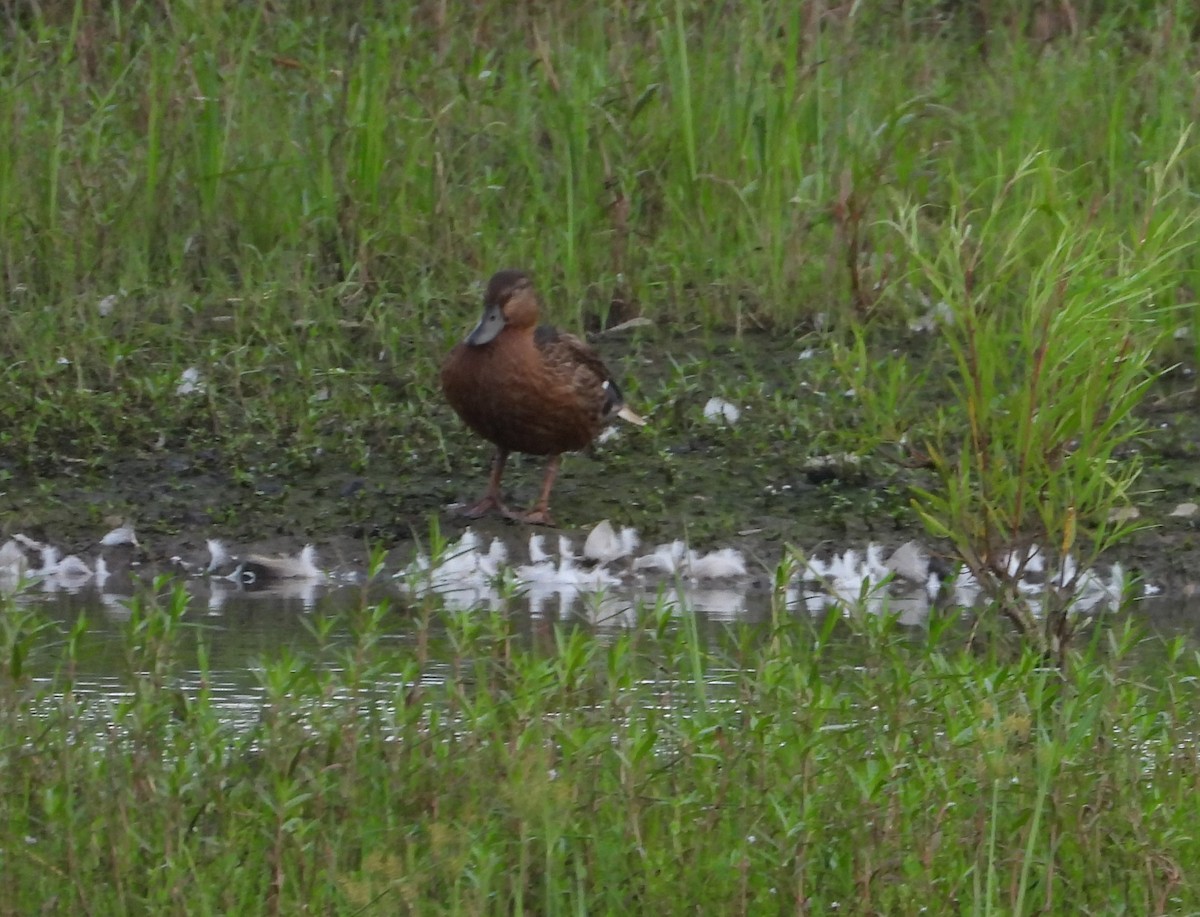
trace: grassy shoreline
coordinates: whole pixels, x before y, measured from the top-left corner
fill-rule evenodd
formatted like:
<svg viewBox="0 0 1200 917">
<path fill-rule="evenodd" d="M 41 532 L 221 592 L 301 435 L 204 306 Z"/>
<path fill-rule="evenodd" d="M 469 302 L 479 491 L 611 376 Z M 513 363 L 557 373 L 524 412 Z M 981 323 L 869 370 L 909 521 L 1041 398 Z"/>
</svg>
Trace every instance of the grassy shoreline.
<svg viewBox="0 0 1200 917">
<path fill-rule="evenodd" d="M 530 645 L 506 615 L 441 614 L 426 605 L 406 612 L 404 644 L 380 637 L 397 626 L 394 610 L 369 606 L 338 621 L 315 619 L 312 651 L 263 658 L 261 716 L 233 729 L 203 690 L 180 688 L 206 672 L 203 632 L 186 623 L 184 599 L 169 594 L 138 609 L 126 627 L 125 699 L 92 698 L 72 691 L 73 659 L 86 639 L 81 627 L 51 640 L 35 613 L 5 613 L 0 737 L 9 785 L 0 808 L 10 913 L 52 905 L 65 912 L 294 913 L 300 909 L 428 913 L 638 911 L 802 912 L 1061 913 L 1131 907 L 1148 914 L 1197 908 L 1196 837 L 1187 802 L 1197 783 L 1195 690 L 1200 659 L 1180 641 L 1140 643 L 1129 629 L 1101 627 L 1067 680 L 1026 653 L 1010 659 L 962 650 L 962 635 L 940 620 L 916 638 L 887 619 L 800 621 L 782 614 L 770 625 L 701 640 L 692 621 L 648 609 L 641 626 L 615 636 L 555 625 Z M 51 653 L 58 657 L 51 679 L 29 680 Z"/>
<path fill-rule="evenodd" d="M 1196 656 L 1179 641 L 1141 645 L 1132 630 L 1101 628 L 1067 682 L 1027 654 L 1007 659 L 967 652 L 944 620 L 916 639 L 885 618 L 847 626 L 837 614 L 812 624 L 782 615 L 770 626 L 701 640 L 691 620 L 647 610 L 642 626 L 615 637 L 557 625 L 530 645 L 509 616 L 442 615 L 426 605 L 403 613 L 371 605 L 338 622 L 315 619 L 312 652 L 271 654 L 258 673 L 264 696 L 258 719 L 232 730 L 202 689 L 180 688 L 205 678 L 204 632 L 187 624 L 181 592 L 138 608 L 126 626 L 125 699 L 99 699 L 72 692 L 72 669 L 85 631 L 52 636 L 34 612 L 5 613 L 6 660 L 0 693 L 0 739 L 8 780 L 0 822 L 12 913 L 54 905 L 83 912 L 291 913 L 297 910 L 419 912 L 657 910 L 909 912 L 1073 912 L 1129 906 L 1148 913 L 1193 910 L 1200 894 L 1188 800 L 1196 785 Z M 54 653 L 53 677 L 31 680 Z M 1165 663 L 1176 677 L 1164 682 L 1150 674 Z"/>
</svg>

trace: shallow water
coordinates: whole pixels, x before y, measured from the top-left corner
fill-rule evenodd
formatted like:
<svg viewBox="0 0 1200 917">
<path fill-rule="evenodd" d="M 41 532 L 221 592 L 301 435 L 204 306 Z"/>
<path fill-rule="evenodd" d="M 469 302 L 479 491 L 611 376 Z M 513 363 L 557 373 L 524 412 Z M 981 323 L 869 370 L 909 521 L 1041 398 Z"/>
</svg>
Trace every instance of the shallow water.
<svg viewBox="0 0 1200 917">
<path fill-rule="evenodd" d="M 759 562 L 730 547 L 696 553 L 680 542 L 642 546 L 635 532 L 601 523 L 585 534 L 549 536 L 524 530 L 463 531 L 431 558 L 420 553 L 377 558 L 379 572 L 370 580 L 362 562 L 322 565 L 322 552 L 308 548 L 291 555 L 265 555 L 232 550 L 211 541 L 205 554 L 175 558 L 171 570 L 138 560 L 131 528 L 110 532 L 107 554 L 63 558 L 57 549 L 19 536 L 0 550 L 15 565 L 1 581 L 14 608 L 34 608 L 54 625 L 51 641 L 62 638 L 84 614 L 88 623 L 72 676 L 75 695 L 91 704 L 99 720 L 129 695 L 129 627 L 137 603 L 168 603 L 180 583 L 187 601 L 180 659 L 197 659 L 202 644 L 206 668 L 172 674 L 185 693 L 207 689 L 212 703 L 234 724 L 259 718 L 265 698 L 262 668 L 288 651 L 302 660 L 318 649 L 315 621 L 333 621 L 328 640 L 349 645 L 354 613 L 386 602 L 381 639 L 403 645 L 425 638 L 423 680 L 439 681 L 448 672 L 447 618 L 434 615 L 426 632 L 413 618 L 430 610 L 471 615 L 493 612 L 506 615 L 514 632 L 533 642 L 550 635 L 555 622 L 573 624 L 603 634 L 639 626 L 647 614 L 681 619 L 693 613 L 702 638 L 717 639 L 730 627 L 755 626 L 780 613 L 815 620 L 853 608 L 867 614 L 891 614 L 918 637 L 934 606 L 970 606 L 979 594 L 974 581 L 940 564 L 915 540 L 890 550 L 878 545 Z M 1079 609 L 1094 615 L 1117 610 L 1125 596 L 1153 594 L 1155 588 L 1130 579 L 1118 564 L 1082 571 L 1069 559 L 1052 565 L 1031 548 L 1026 557 L 1007 559 L 1023 595 L 1035 609 L 1050 582 L 1073 582 Z M 1176 598 L 1139 598 L 1131 612 L 1161 634 L 1198 633 L 1194 605 Z M 52 645 L 32 672 L 48 682 L 59 662 Z M 376 687 L 382 694 L 412 688 L 383 676 Z M 715 687 L 723 674 L 710 672 Z"/>
<path fill-rule="evenodd" d="M 204 673 L 196 668 L 173 672 L 172 682 L 189 696 L 205 688 L 215 706 L 232 725 L 247 724 L 260 718 L 266 696 L 260 677 L 262 665 L 288 651 L 301 658 L 317 649 L 312 623 L 323 616 L 336 620 L 328 639 L 337 645 L 350 643 L 349 613 L 380 602 L 388 602 L 381 640 L 416 644 L 413 597 L 389 577 L 370 585 L 283 581 L 256 588 L 205 577 L 176 578 L 185 585 L 188 598 L 181 658 L 194 659 L 193 647 L 203 641 L 208 661 Z M 108 712 L 132 696 L 126 657 L 128 629 L 136 602 L 153 600 L 150 586 L 123 594 L 105 593 L 91 585 L 73 591 L 33 585 L 10 597 L 14 608 L 34 609 L 65 635 L 83 614 L 88 622 L 72 681 L 74 693 L 101 720 L 109 720 Z M 770 601 L 765 591 L 703 588 L 694 590 L 662 587 L 656 594 L 611 590 L 601 594 L 571 594 L 572 590 L 552 590 L 514 595 L 503 602 L 517 632 L 534 642 L 557 621 L 573 622 L 601 631 L 615 631 L 635 623 L 638 604 L 664 602 L 681 612 L 684 607 L 694 611 L 700 631 L 711 634 L 734 621 L 750 623 L 767 619 Z M 495 597 L 470 588 L 464 590 L 446 589 L 434 602 L 445 609 L 488 608 Z M 53 647 L 35 667 L 35 682 L 49 687 L 58 661 Z M 421 684 L 437 683 L 449 675 L 449 662 L 438 659 L 434 658 L 421 673 Z M 411 686 L 383 677 L 375 688 L 381 695 Z M 170 588 L 158 593 L 166 602 Z"/>
<path fill-rule="evenodd" d="M 432 590 L 434 606 L 452 611 L 495 610 L 509 615 L 516 631 L 534 641 L 556 622 L 574 623 L 602 633 L 636 626 L 643 609 L 664 606 L 675 616 L 694 612 L 700 633 L 713 638 L 731 626 L 752 625 L 770 620 L 772 599 L 770 584 L 764 577 L 742 577 L 730 582 L 701 583 L 679 575 L 672 577 L 632 577 L 595 592 L 564 582 L 527 583 L 468 581 L 415 584 L 412 578 L 381 576 L 373 583 L 326 580 L 282 580 L 256 586 L 203 575 L 158 581 L 158 594 L 165 603 L 173 583 L 184 583 L 187 595 L 187 641 L 205 644 L 207 669 L 180 672 L 178 686 L 188 694 L 200 689 L 202 681 L 214 704 L 235 725 L 259 718 L 265 697 L 259 674 L 262 664 L 289 650 L 302 657 L 316 647 L 312 621 L 325 617 L 337 620 L 329 639 L 339 643 L 350 640 L 347 614 L 382 601 L 389 603 L 382 639 L 403 644 L 416 639 L 414 603 Z M 123 592 L 103 591 L 90 584 L 77 589 L 56 588 L 52 581 L 30 584 L 9 599 L 15 607 L 34 608 L 65 635 L 83 613 L 89 623 L 74 677 L 75 693 L 95 705 L 99 716 L 129 696 L 126 630 L 136 601 L 154 600 L 150 577 L 141 577 L 140 584 Z M 923 588 L 891 585 L 864 590 L 863 606 L 870 613 L 890 612 L 916 633 L 926 621 L 934 601 Z M 1194 602 L 1157 597 L 1135 601 L 1131 613 L 1159 634 L 1200 636 Z M 821 618 L 839 601 L 830 582 L 821 587 L 793 583 L 780 597 L 787 614 Z M 448 669 L 435 658 L 422 674 L 422 682 L 442 680 Z M 48 683 L 56 656 L 51 650 L 36 675 Z M 384 693 L 406 686 L 384 679 L 377 688 Z"/>
</svg>

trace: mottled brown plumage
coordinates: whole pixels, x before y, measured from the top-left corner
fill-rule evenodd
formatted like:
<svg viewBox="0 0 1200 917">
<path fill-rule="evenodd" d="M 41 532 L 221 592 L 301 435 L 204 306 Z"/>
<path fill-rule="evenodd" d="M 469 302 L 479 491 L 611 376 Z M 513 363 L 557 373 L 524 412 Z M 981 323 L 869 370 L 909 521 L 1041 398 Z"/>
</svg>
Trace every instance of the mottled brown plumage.
<svg viewBox="0 0 1200 917">
<path fill-rule="evenodd" d="M 546 326 L 537 328 L 538 300 L 529 276 L 522 271 L 504 270 L 491 277 L 485 295 L 483 316 L 474 330 L 449 353 L 441 369 L 441 384 L 448 402 L 471 429 L 497 447 L 488 489 L 482 499 L 463 511 L 472 518 L 493 510 L 533 523 L 553 524 L 547 504 L 563 452 L 582 450 L 617 416 L 639 425 L 646 422 L 627 407 L 604 362 L 581 339 Z M 507 456 L 512 451 L 550 456 L 539 502 L 527 513 L 513 513 L 504 505 L 499 488 Z"/>
</svg>

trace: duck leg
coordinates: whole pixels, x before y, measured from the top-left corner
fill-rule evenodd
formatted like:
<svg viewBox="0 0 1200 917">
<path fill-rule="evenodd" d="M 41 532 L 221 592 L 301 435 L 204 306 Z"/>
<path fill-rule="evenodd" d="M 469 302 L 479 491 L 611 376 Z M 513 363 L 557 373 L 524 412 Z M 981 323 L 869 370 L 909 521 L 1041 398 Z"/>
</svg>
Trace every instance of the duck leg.
<svg viewBox="0 0 1200 917">
<path fill-rule="evenodd" d="M 547 464 L 539 500 L 531 509 L 524 513 L 511 513 L 512 518 L 532 524 L 552 526 L 556 525 L 549 512 L 549 498 L 561 464 L 561 455 L 553 455 Z"/>
<path fill-rule="evenodd" d="M 501 492 L 501 481 L 508 455 L 507 450 L 497 448 L 493 461 L 487 489 L 484 496 L 477 502 L 460 510 L 460 514 L 469 518 L 478 518 L 492 511 L 497 511 L 505 515 L 511 515 L 511 511 L 504 504 Z"/>
</svg>

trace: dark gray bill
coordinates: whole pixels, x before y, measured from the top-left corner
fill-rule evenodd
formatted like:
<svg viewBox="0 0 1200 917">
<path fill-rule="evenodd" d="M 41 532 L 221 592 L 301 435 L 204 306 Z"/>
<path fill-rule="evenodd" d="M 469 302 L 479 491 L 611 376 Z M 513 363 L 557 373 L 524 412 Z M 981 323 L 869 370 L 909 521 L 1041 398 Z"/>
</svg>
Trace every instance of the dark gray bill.
<svg viewBox="0 0 1200 917">
<path fill-rule="evenodd" d="M 487 305 L 479 323 L 466 338 L 466 344 L 473 346 L 483 345 L 491 341 L 503 330 L 505 323 L 501 307 L 497 305 Z"/>
</svg>

